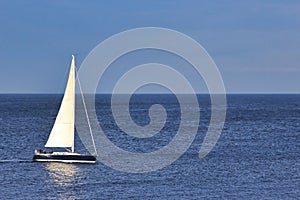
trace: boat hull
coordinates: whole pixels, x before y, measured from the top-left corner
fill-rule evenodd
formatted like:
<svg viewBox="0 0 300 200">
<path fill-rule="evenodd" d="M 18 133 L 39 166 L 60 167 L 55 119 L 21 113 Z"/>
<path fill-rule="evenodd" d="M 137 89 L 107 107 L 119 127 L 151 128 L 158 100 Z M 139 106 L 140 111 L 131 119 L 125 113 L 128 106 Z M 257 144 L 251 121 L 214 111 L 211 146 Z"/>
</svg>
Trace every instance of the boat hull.
<svg viewBox="0 0 300 200">
<path fill-rule="evenodd" d="M 47 153 L 43 154 L 35 154 L 33 157 L 33 161 L 38 162 L 55 162 L 72 163 L 96 163 L 96 157 L 92 155 L 73 154 L 71 153 Z"/>
</svg>

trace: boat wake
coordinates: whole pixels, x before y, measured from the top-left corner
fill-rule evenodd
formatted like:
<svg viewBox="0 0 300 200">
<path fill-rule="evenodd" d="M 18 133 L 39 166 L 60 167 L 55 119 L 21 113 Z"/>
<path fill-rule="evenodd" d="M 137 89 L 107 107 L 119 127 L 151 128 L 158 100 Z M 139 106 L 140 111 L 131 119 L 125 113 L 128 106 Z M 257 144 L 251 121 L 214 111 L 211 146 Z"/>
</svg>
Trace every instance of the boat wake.
<svg viewBox="0 0 300 200">
<path fill-rule="evenodd" d="M 32 162 L 32 160 L 28 160 L 16 159 L 13 159 L 9 160 L 0 160 L 0 163 L 27 163 Z"/>
</svg>

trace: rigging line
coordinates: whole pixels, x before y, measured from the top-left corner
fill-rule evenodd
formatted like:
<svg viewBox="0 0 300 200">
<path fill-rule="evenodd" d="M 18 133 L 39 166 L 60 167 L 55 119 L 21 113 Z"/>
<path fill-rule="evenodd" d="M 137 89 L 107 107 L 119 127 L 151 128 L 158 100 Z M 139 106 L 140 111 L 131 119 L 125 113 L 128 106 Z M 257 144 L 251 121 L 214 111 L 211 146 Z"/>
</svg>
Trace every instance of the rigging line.
<svg viewBox="0 0 300 200">
<path fill-rule="evenodd" d="M 82 90 L 80 81 L 78 75 L 78 71 L 76 67 L 75 68 L 76 72 L 76 76 L 77 78 L 80 91 L 82 99 L 85 112 L 89 128 L 92 140 L 93 145 L 96 155 L 97 157 L 98 155 L 94 139 L 92 130 L 88 114 L 84 98 Z"/>
</svg>

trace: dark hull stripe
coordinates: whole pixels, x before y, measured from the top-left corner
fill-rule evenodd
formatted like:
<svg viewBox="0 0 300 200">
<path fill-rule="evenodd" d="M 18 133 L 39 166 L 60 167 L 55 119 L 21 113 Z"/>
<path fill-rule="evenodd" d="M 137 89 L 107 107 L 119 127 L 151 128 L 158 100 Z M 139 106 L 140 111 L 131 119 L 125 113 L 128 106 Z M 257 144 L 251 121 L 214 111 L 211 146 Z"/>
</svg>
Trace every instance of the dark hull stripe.
<svg viewBox="0 0 300 200">
<path fill-rule="evenodd" d="M 67 161 L 74 162 L 78 162 L 82 161 L 84 162 L 86 161 L 91 162 L 95 162 L 97 158 L 91 155 L 34 155 L 33 157 L 33 161 L 54 161 L 69 162 Z"/>
</svg>

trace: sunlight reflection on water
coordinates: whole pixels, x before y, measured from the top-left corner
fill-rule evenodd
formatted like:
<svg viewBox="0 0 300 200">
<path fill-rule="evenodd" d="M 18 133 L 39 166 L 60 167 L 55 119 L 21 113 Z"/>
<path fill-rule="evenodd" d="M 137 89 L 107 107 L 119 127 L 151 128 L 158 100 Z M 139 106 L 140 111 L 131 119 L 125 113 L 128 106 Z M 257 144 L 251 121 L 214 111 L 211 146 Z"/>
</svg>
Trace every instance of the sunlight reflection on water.
<svg viewBox="0 0 300 200">
<path fill-rule="evenodd" d="M 51 181 L 56 184 L 62 186 L 72 186 L 76 178 L 76 174 L 79 172 L 79 168 L 77 166 L 70 164 L 61 163 L 57 163 L 49 162 L 51 163 L 47 163 L 45 166 L 48 171 L 49 176 Z"/>
</svg>

